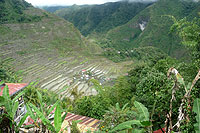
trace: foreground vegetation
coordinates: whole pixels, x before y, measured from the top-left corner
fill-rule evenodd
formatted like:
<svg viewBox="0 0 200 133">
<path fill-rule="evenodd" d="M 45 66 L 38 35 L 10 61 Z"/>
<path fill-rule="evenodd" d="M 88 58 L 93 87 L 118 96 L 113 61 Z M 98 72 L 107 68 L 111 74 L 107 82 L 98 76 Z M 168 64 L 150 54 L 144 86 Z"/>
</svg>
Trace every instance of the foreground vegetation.
<svg viewBox="0 0 200 133">
<path fill-rule="evenodd" d="M 6 87 L 1 98 L 1 106 L 4 106 L 9 115 L 1 115 L 1 122 L 5 122 L 5 119 L 9 119 L 11 127 L 4 126 L 2 129 L 8 128 L 12 130 L 18 131 L 25 119 L 29 114 L 34 121 L 34 124 L 24 128 L 36 127 L 38 131 L 43 131 L 49 130 L 57 133 L 60 129 L 60 124 L 62 123 L 61 112 L 69 111 L 103 120 L 100 130 L 105 131 L 116 132 L 124 130 L 131 130 L 139 132 L 151 131 L 168 126 L 167 130 L 171 131 L 172 128 L 170 124 L 175 124 L 180 113 L 178 110 L 182 107 L 181 113 L 184 113 L 184 118 L 177 121 L 182 125 L 176 128 L 177 130 L 186 132 L 198 131 L 198 124 L 193 124 L 199 121 L 198 111 L 199 107 L 199 100 L 192 100 L 199 97 L 199 82 L 197 82 L 200 77 L 200 71 L 191 84 L 183 80 L 182 76 L 178 73 L 174 72 L 174 68 L 169 71 L 168 75 L 169 77 L 171 72 L 174 76 L 172 75 L 174 82 L 169 81 L 166 75 L 161 72 L 165 70 L 170 63 L 165 60 L 173 61 L 169 59 L 164 59 L 150 68 L 146 67 L 141 67 L 130 72 L 128 77 L 120 77 L 118 79 L 113 87 L 101 87 L 97 81 L 92 81 L 99 92 L 97 96 L 83 97 L 78 97 L 72 102 L 66 105 L 66 101 L 60 101 L 58 96 L 47 91 L 34 88 L 33 84 L 17 96 L 11 101 L 8 94 L 8 88 Z M 18 104 L 14 100 L 24 93 L 28 112 L 18 126 L 13 120 L 14 118 L 15 110 Z M 59 125 L 52 126 L 50 121 L 48 120 L 49 114 L 56 107 L 57 114 L 54 118 L 54 124 L 57 120 Z M 186 77 L 188 68 L 185 69 L 180 72 Z M 184 67 L 180 63 L 178 67 Z M 158 64 L 164 64 L 164 67 Z M 187 78 L 191 79 L 192 75 Z M 51 105 L 51 109 L 47 108 Z M 165 119 L 169 120 L 165 123 Z M 176 130 L 174 127 L 172 131 Z M 37 114 L 35 116 L 33 112 Z M 194 117 L 196 112 L 196 118 Z"/>
</svg>

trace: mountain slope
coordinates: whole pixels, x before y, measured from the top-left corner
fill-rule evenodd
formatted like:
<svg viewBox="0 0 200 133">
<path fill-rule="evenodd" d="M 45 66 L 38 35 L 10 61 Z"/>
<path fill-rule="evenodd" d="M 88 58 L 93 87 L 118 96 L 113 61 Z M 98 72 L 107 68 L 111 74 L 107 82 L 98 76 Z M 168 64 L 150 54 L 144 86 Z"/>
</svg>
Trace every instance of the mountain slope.
<svg viewBox="0 0 200 133">
<path fill-rule="evenodd" d="M 51 13 L 53 13 L 60 9 L 67 8 L 67 6 L 40 6 L 42 7 L 37 7 L 43 9 Z"/>
<path fill-rule="evenodd" d="M 23 11 L 24 10 L 30 7 L 32 7 L 32 5 L 23 0 L 1 0 L 0 3 L 0 24 L 5 23 L 22 22 L 30 22 L 37 21 L 41 20 L 40 16 L 35 16 L 37 15 L 31 16 L 33 15 L 24 14 Z"/>
<path fill-rule="evenodd" d="M 62 96 L 71 97 L 71 91 L 75 88 L 87 95 L 95 94 L 97 92 L 89 87 L 87 80 L 83 80 L 80 75 L 83 70 L 93 74 L 93 78 L 102 80 L 106 77 L 110 78 L 111 76 L 114 77 L 125 72 L 126 71 L 122 72 L 123 68 L 123 65 L 117 64 L 110 61 L 100 56 L 96 55 L 102 52 L 100 47 L 86 40 L 74 26 L 73 24 L 63 19 L 52 14 L 36 8 L 32 7 L 32 6 L 22 10 L 22 15 L 33 16 L 38 16 L 42 19 L 37 21 L 21 22 L 16 21 L 0 24 L 0 60 L 5 64 L 9 65 L 14 70 L 21 74 L 23 78 L 21 82 L 36 82 L 37 86 L 41 87 L 41 88 L 50 90 L 60 94 L 62 91 Z"/>
<path fill-rule="evenodd" d="M 180 42 L 178 38 L 174 33 L 170 33 L 170 28 L 173 23 L 171 19 L 165 15 L 172 15 L 176 17 L 178 19 L 188 16 L 192 16 L 197 15 L 197 11 L 199 11 L 200 4 L 198 3 L 188 2 L 177 0 L 161 0 L 148 7 L 137 15 L 131 20 L 126 24 L 113 29 L 109 31 L 106 35 L 106 39 L 100 43 L 105 47 L 111 47 L 117 49 L 117 50 L 135 48 L 135 47 L 148 46 L 153 46 L 157 48 L 159 48 L 169 55 L 175 57 L 179 58 L 183 56 L 185 54 L 187 54 L 185 49 L 181 44 L 180 46 Z"/>
<path fill-rule="evenodd" d="M 92 32 L 96 32 L 100 33 L 105 32 L 115 27 L 126 23 L 127 22 L 146 7 L 150 5 L 152 3 L 130 3 L 126 1 L 122 2 L 106 3 L 105 4 L 99 5 L 88 5 L 80 6 L 74 5 L 70 7 L 56 11 L 55 14 L 62 17 L 71 22 L 79 29 L 82 34 L 86 36 Z"/>
<path fill-rule="evenodd" d="M 88 6 L 89 5 L 79 6 L 75 5 L 59 10 L 54 13 L 72 22 L 91 42 L 95 43 L 104 48 L 104 55 L 110 59 L 117 61 L 122 61 L 127 57 L 129 58 L 133 54 L 127 55 L 126 53 L 131 51 L 135 51 L 135 48 L 149 46 L 153 47 L 158 48 L 167 54 L 173 57 L 178 58 L 188 58 L 188 51 L 185 47 L 181 45 L 179 39 L 175 33 L 170 33 L 170 28 L 173 23 L 171 19 L 166 15 L 172 15 L 179 19 L 185 17 L 192 18 L 197 15 L 200 10 L 200 2 L 191 2 L 180 0 L 160 0 L 154 3 L 145 3 L 147 4 L 138 3 L 120 2 L 108 3 L 100 5 L 96 5 Z"/>
</svg>

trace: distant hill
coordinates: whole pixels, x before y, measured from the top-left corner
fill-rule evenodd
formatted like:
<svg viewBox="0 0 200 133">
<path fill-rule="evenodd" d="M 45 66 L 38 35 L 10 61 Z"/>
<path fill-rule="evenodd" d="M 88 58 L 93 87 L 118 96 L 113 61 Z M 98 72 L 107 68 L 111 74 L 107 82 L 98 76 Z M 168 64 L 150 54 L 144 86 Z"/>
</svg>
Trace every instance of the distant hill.
<svg viewBox="0 0 200 133">
<path fill-rule="evenodd" d="M 115 28 L 111 30 L 105 35 L 98 40 L 101 41 L 100 45 L 105 48 L 110 47 L 108 48 L 113 48 L 119 50 L 125 49 L 126 50 L 133 48 L 148 46 L 152 46 L 160 49 L 169 55 L 173 57 L 181 58 L 188 55 L 186 48 L 180 44 L 180 40 L 175 34 L 170 32 L 170 28 L 173 23 L 171 19 L 167 15 L 172 15 L 179 19 L 186 17 L 192 18 L 197 15 L 200 10 L 200 3 L 189 2 L 178 0 L 161 0 L 148 7 L 139 13 L 132 19 L 127 23 L 121 26 Z"/>
<path fill-rule="evenodd" d="M 62 17 L 71 22 L 79 29 L 81 33 L 85 36 L 93 32 L 103 33 L 117 26 L 122 25 L 126 23 L 131 19 L 138 13 L 144 9 L 148 6 L 152 4 L 153 3 L 130 3 L 126 1 L 122 2 L 115 2 L 107 3 L 100 5 L 85 5 L 81 6 L 75 5 L 62 9 L 56 11 L 55 14 Z"/>
<path fill-rule="evenodd" d="M 173 57 L 179 58 L 183 58 L 188 57 L 188 53 L 186 48 L 180 44 L 180 40 L 175 34 L 170 32 L 170 28 L 173 23 L 167 15 L 172 15 L 179 19 L 185 17 L 192 18 L 197 15 L 200 10 L 200 2 L 195 2 L 179 0 L 160 0 L 154 3 L 131 3 L 126 1 L 122 2 L 113 2 L 100 5 L 87 5 L 81 6 L 75 5 L 55 11 L 55 14 L 62 17 L 71 22 L 79 29 L 82 34 L 86 36 L 105 49 L 110 48 L 114 50 L 112 52 L 108 50 L 109 53 L 105 53 L 106 56 L 118 51 L 124 51 L 129 50 L 133 48 L 152 46 L 160 49 L 167 54 Z"/>
<path fill-rule="evenodd" d="M 42 7 L 38 7 L 40 8 L 52 13 L 53 13 L 58 10 L 61 9 L 69 7 L 67 6 L 40 6 Z"/>
</svg>

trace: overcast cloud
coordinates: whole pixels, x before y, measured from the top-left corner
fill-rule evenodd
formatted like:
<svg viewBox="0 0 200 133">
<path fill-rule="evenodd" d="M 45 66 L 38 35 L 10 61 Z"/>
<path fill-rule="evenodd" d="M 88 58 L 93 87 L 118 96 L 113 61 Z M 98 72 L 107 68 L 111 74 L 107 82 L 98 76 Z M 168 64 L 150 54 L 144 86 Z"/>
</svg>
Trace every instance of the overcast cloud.
<svg viewBox="0 0 200 133">
<path fill-rule="evenodd" d="M 108 2 L 112 2 L 121 1 L 119 0 L 25 0 L 35 6 L 39 6 L 52 5 L 71 5 L 75 4 L 79 5 L 88 4 L 102 4 Z M 149 1 L 147 2 L 152 1 L 157 1 L 155 0 L 128 0 L 131 1 L 142 1 L 144 2 Z"/>
</svg>

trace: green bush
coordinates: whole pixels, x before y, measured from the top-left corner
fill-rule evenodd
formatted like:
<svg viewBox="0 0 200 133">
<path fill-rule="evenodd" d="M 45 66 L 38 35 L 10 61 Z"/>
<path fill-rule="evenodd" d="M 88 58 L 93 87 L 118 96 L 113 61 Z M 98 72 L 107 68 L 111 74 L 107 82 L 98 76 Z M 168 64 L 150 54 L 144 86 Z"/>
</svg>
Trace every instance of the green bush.
<svg viewBox="0 0 200 133">
<path fill-rule="evenodd" d="M 80 99 L 76 101 L 74 109 L 74 112 L 80 115 L 82 115 L 98 119 L 102 119 L 104 114 L 105 114 L 105 110 L 107 110 L 110 105 L 109 100 L 108 102 L 105 98 L 98 95 L 96 96 L 87 96 L 83 97 Z"/>
</svg>

